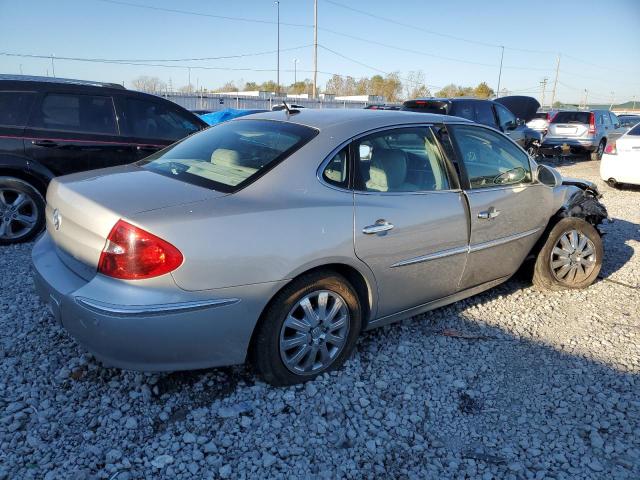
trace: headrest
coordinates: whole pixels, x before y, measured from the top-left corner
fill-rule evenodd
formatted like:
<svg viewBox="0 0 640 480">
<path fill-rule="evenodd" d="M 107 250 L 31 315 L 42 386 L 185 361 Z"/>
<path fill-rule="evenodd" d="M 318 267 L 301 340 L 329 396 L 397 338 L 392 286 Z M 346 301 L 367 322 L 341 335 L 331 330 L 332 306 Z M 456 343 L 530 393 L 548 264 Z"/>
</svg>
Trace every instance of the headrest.
<svg viewBox="0 0 640 480">
<path fill-rule="evenodd" d="M 404 153 L 400 150 L 382 149 L 374 149 L 370 171 L 370 179 L 366 184 L 371 188 L 380 191 L 385 191 L 394 190 L 398 188 L 405 182 L 407 170 L 406 158 Z"/>
<path fill-rule="evenodd" d="M 222 148 L 218 148 L 212 153 L 211 158 L 211 162 L 216 165 L 225 166 L 240 166 L 238 151 L 227 149 Z"/>
</svg>

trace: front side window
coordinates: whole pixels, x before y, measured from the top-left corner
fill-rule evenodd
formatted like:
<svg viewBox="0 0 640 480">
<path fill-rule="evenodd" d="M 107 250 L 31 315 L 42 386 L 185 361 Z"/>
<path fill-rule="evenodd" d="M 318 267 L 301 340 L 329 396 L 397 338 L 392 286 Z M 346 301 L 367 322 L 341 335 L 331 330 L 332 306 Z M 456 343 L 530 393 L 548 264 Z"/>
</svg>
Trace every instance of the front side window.
<svg viewBox="0 0 640 480">
<path fill-rule="evenodd" d="M 125 113 L 126 133 L 131 136 L 139 138 L 173 140 L 177 140 L 185 137 L 199 130 L 200 126 L 198 125 L 190 118 L 164 104 L 132 98 L 126 98 L 125 103 Z"/>
<path fill-rule="evenodd" d="M 491 103 L 480 101 L 475 102 L 476 116 L 476 121 L 479 123 L 490 126 L 495 128 L 497 126 Z"/>
<path fill-rule="evenodd" d="M 515 128 L 517 124 L 516 116 L 504 106 L 497 104 L 495 105 L 496 111 L 498 116 L 500 129 L 504 131 Z"/>
<path fill-rule="evenodd" d="M 425 127 L 395 129 L 370 135 L 354 142 L 353 150 L 356 156 L 356 189 L 371 192 L 412 192 L 445 190 L 450 187 L 444 168 L 444 161 L 431 130 Z"/>
<path fill-rule="evenodd" d="M 112 98 L 108 96 L 103 96 L 68 94 L 47 94 L 43 100 L 40 109 L 32 115 L 33 119 L 31 123 L 33 127 L 56 130 L 116 135 L 117 131 L 114 107 Z"/>
<path fill-rule="evenodd" d="M 614 126 L 620 126 L 620 122 L 618 118 L 613 112 L 609 112 L 609 114 L 611 121 Z"/>
<path fill-rule="evenodd" d="M 29 92 L 20 92 L 6 91 L 0 93 L 0 125 L 7 126 L 13 126 L 24 127 L 27 121 L 35 97 L 35 93 Z"/>
<path fill-rule="evenodd" d="M 475 111 L 473 101 L 457 101 L 452 104 L 451 114 L 453 115 L 473 121 L 475 121 Z"/>
<path fill-rule="evenodd" d="M 317 134 L 315 129 L 291 123 L 262 120 L 237 120 L 222 123 L 183 140 L 157 153 L 138 163 L 141 167 L 169 177 L 193 184 L 226 192 L 234 192 L 252 182 L 289 156 Z"/>
<path fill-rule="evenodd" d="M 471 188 L 475 189 L 493 187 L 531 182 L 531 170 L 527 154 L 502 135 L 484 128 L 458 125 L 452 127 L 455 141 L 461 153 Z"/>
</svg>

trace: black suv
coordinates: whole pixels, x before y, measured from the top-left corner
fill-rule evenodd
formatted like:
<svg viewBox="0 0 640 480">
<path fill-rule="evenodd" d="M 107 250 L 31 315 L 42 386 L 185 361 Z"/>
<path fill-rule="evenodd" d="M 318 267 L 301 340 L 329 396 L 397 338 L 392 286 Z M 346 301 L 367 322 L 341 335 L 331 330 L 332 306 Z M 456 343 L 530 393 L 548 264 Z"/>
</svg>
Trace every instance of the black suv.
<svg viewBox="0 0 640 480">
<path fill-rule="evenodd" d="M 0 75 L 0 245 L 29 240 L 43 228 L 45 204 L 44 198 L 49 181 L 55 176 L 81 171 L 135 162 L 180 139 L 207 126 L 200 118 L 172 102 L 156 96 L 128 90 L 116 84 L 38 77 Z"/>
<path fill-rule="evenodd" d="M 504 133 L 526 150 L 532 157 L 536 157 L 543 138 L 542 134 L 526 126 L 525 123 L 532 119 L 540 105 L 534 98 L 522 96 L 500 97 L 494 101 L 466 98 L 453 98 L 447 99 L 431 98 L 408 100 L 403 103 L 401 110 L 425 113 L 435 113 L 462 117 L 494 128 Z"/>
</svg>

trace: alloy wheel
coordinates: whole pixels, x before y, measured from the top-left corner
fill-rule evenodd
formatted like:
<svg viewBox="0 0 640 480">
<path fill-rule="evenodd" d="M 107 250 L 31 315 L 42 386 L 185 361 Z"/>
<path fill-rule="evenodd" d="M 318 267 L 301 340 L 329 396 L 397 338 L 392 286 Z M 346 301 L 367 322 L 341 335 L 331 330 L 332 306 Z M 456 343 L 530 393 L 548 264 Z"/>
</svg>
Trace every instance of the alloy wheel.
<svg viewBox="0 0 640 480">
<path fill-rule="evenodd" d="M 33 198 L 27 193 L 3 186 L 0 190 L 0 239 L 5 240 L 11 240 L 26 236 L 37 226 L 38 220 L 38 212 L 36 204 Z"/>
<path fill-rule="evenodd" d="M 280 332 L 279 348 L 282 361 L 288 370 L 299 375 L 311 375 L 328 367 L 338 356 L 345 346 L 349 332 L 350 324 L 350 314 L 345 300 L 335 292 L 327 290 L 318 290 L 307 295 L 297 302 L 286 317 Z"/>
<path fill-rule="evenodd" d="M 559 282 L 570 285 L 584 281 L 593 272 L 596 267 L 596 252 L 593 242 L 583 233 L 577 230 L 571 230 L 562 234 L 559 238 L 551 253 L 550 263 L 551 271 L 554 276 Z"/>
</svg>

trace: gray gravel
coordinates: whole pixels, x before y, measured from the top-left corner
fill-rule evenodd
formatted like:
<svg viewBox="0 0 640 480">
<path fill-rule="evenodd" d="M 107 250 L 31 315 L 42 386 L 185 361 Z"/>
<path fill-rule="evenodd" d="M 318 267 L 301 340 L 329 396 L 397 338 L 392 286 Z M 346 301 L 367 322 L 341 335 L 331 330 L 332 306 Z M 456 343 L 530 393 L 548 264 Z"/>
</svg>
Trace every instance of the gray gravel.
<svg viewBox="0 0 640 480">
<path fill-rule="evenodd" d="M 523 278 L 516 278 L 490 292 L 363 336 L 353 359 L 343 369 L 302 386 L 277 389 L 260 382 L 246 367 L 157 375 L 134 373 L 105 368 L 71 340 L 37 301 L 29 274 L 30 244 L 0 249 L 0 479 L 253 478 L 540 478 L 640 478 L 640 190 L 615 191 L 599 182 L 605 193 L 605 202 L 616 222 L 607 226 L 603 279 L 584 292 L 539 292 Z M 563 174 L 597 180 L 597 162 L 562 165 Z"/>
</svg>

